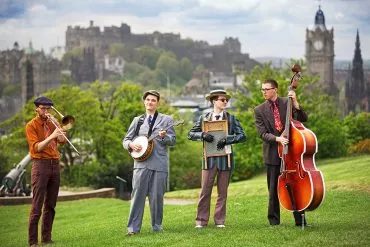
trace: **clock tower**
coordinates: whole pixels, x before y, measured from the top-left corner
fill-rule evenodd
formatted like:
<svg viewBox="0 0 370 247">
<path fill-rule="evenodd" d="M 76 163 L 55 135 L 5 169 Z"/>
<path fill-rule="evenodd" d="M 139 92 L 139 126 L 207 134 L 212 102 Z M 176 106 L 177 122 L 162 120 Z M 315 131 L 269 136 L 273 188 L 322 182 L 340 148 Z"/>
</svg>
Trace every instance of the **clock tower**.
<svg viewBox="0 0 370 247">
<path fill-rule="evenodd" d="M 315 21 L 314 25 L 313 30 L 306 29 L 306 33 L 305 52 L 308 73 L 312 75 L 320 75 L 319 84 L 321 88 L 327 93 L 333 96 L 337 96 L 338 91 L 334 83 L 333 75 L 334 65 L 334 40 L 333 27 L 331 30 L 327 30 L 325 23 L 325 17 L 323 12 L 320 6 L 315 15 Z"/>
</svg>

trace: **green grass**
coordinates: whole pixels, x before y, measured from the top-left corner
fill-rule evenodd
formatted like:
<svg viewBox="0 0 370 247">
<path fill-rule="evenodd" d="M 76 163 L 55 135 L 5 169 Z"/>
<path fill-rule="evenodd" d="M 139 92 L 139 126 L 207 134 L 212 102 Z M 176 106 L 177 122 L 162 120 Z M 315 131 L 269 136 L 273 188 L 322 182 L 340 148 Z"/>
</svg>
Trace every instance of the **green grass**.
<svg viewBox="0 0 370 247">
<path fill-rule="evenodd" d="M 194 229 L 196 204 L 186 205 L 165 205 L 164 225 L 165 231 L 160 233 L 150 233 L 150 218 L 148 205 L 146 206 L 141 233 L 132 237 L 125 236 L 130 203 L 116 199 L 92 199 L 57 203 L 57 212 L 53 230 L 54 246 L 177 246 L 287 246 L 370 246 L 370 183 L 367 178 L 370 173 L 370 155 L 348 158 L 327 160 L 318 162 L 318 168 L 323 172 L 327 188 L 325 200 L 321 206 L 314 211 L 307 213 L 307 219 L 314 227 L 303 230 L 294 226 L 292 214 L 281 208 L 282 216 L 281 225 L 276 227 L 269 226 L 266 218 L 267 204 L 266 178 L 263 174 L 247 181 L 230 184 L 228 204 L 227 227 L 223 229 L 218 229 L 211 225 L 207 228 L 198 230 Z M 0 207 L 0 246 L 27 246 L 27 228 L 30 205 Z M 166 194 L 166 198 L 175 198 L 196 199 L 200 189 L 171 192 Z"/>
</svg>

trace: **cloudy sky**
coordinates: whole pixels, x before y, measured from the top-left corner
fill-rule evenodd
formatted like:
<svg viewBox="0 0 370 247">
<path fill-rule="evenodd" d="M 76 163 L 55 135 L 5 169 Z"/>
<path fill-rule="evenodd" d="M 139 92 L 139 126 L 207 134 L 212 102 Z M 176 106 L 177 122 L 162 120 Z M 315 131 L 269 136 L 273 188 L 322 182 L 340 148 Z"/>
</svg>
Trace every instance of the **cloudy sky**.
<svg viewBox="0 0 370 247">
<path fill-rule="evenodd" d="M 18 41 L 21 47 L 25 47 L 31 39 L 36 50 L 43 48 L 47 53 L 53 45 L 65 45 L 65 32 L 68 25 L 87 27 L 90 20 L 94 20 L 96 26 L 119 26 L 123 22 L 129 24 L 133 33 L 150 33 L 154 31 L 180 33 L 182 38 L 191 38 L 195 40 L 204 40 L 212 44 L 221 44 L 225 37 L 238 37 L 242 45 L 242 52 L 249 53 L 251 57 L 274 56 L 290 58 L 303 58 L 305 51 L 305 38 L 306 28 L 312 28 L 319 2 L 325 15 L 327 28 L 334 28 L 335 46 L 335 59 L 345 59 L 350 61 L 353 57 L 356 32 L 359 28 L 363 59 L 370 59 L 370 0 L 214 0 L 65 0 L 0 0 L 0 50 L 11 49 L 14 41 Z"/>
</svg>

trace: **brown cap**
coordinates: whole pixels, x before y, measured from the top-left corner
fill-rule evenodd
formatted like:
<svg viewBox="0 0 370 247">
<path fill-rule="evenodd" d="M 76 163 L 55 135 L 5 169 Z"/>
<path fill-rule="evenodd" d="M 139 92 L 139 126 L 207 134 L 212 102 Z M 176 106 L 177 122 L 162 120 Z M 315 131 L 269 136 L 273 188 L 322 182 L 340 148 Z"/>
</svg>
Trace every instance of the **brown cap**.
<svg viewBox="0 0 370 247">
<path fill-rule="evenodd" d="M 145 99 L 148 95 L 152 95 L 157 97 L 159 102 L 160 98 L 160 93 L 158 91 L 154 90 L 147 90 L 149 91 L 144 92 L 143 96 L 143 100 L 145 100 Z"/>
<path fill-rule="evenodd" d="M 221 89 L 216 89 L 218 90 L 214 90 L 210 91 L 210 93 L 206 95 L 206 100 L 209 100 L 216 96 L 223 96 L 228 99 L 232 98 L 231 97 L 226 91 Z"/>
</svg>

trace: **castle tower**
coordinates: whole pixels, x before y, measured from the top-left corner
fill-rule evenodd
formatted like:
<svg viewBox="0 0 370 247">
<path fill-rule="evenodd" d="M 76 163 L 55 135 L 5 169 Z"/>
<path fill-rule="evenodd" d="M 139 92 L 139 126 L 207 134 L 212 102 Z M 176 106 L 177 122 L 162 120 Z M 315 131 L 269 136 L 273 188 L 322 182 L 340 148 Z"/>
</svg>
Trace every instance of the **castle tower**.
<svg viewBox="0 0 370 247">
<path fill-rule="evenodd" d="M 351 112 L 362 111 L 369 111 L 369 99 L 367 94 L 368 89 L 365 84 L 365 80 L 363 66 L 363 62 L 361 53 L 360 44 L 359 32 L 357 29 L 354 57 L 352 63 L 352 69 L 349 73 L 349 75 L 345 85 L 345 113 L 346 115 Z"/>
<path fill-rule="evenodd" d="M 313 30 L 306 29 L 306 51 L 305 53 L 307 64 L 308 73 L 313 74 L 311 75 L 317 74 L 320 76 L 319 85 L 324 89 L 326 93 L 333 96 L 337 96 L 338 90 L 334 84 L 333 70 L 334 68 L 334 42 L 333 27 L 331 30 L 327 30 L 325 23 L 325 17 L 323 12 L 320 6 L 316 13 L 315 18 L 314 26 Z"/>
</svg>

